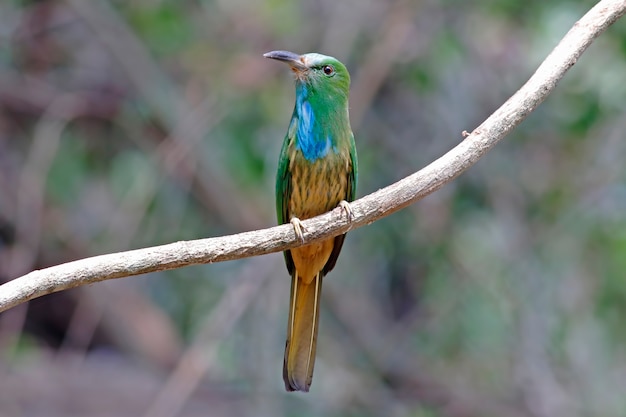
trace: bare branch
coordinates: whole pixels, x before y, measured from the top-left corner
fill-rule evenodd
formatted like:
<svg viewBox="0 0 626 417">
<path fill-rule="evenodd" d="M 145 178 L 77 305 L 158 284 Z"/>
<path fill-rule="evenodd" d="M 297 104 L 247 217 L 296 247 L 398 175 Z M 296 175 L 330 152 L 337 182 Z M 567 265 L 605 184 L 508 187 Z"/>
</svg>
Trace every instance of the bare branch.
<svg viewBox="0 0 626 417">
<path fill-rule="evenodd" d="M 466 170 L 525 119 L 555 88 L 557 84 L 597 36 L 626 13 L 626 0 L 602 0 L 578 21 L 544 61 L 527 83 L 457 146 L 423 169 L 389 186 L 366 196 L 352 203 L 353 219 L 350 223 L 341 209 L 304 221 L 306 243 L 326 239 L 385 217 L 437 190 L 454 179 Z M 159 246 L 87 258 L 32 272 L 0 286 L 0 312 L 22 303 L 46 294 L 100 281 L 197 264 L 225 261 L 277 252 L 301 245 L 290 224 L 222 237 L 180 242 Z"/>
</svg>

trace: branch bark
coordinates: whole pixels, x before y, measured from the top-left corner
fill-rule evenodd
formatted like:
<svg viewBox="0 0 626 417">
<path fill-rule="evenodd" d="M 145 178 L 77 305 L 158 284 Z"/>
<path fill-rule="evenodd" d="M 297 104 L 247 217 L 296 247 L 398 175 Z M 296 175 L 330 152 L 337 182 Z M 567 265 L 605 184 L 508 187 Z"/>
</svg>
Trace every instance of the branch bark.
<svg viewBox="0 0 626 417">
<path fill-rule="evenodd" d="M 353 217 L 350 222 L 340 209 L 303 221 L 306 243 L 323 240 L 376 221 L 409 205 L 437 190 L 463 173 L 518 125 L 553 91 L 558 83 L 597 36 L 626 13 L 626 0 L 602 0 L 575 24 L 527 82 L 497 110 L 457 146 L 423 169 L 389 186 L 368 195 L 352 203 Z M 0 286 L 0 312 L 32 299 L 54 292 L 100 281 L 199 264 L 226 261 L 276 252 L 302 245 L 295 235 L 291 224 L 221 237 L 178 242 L 165 245 L 92 257 L 34 271 L 6 283 Z"/>
</svg>

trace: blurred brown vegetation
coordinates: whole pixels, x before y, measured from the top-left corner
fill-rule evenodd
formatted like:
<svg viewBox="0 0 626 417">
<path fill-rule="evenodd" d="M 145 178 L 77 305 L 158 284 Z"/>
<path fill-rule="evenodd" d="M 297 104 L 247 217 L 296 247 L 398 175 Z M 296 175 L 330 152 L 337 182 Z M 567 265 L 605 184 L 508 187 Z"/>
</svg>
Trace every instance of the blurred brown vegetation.
<svg viewBox="0 0 626 417">
<path fill-rule="evenodd" d="M 595 43 L 546 102 L 508 138 L 460 179 L 401 213 L 350 233 L 336 269 L 326 280 L 316 371 L 310 395 L 285 394 L 281 378 L 289 282 L 280 254 L 125 279 L 47 296 L 0 315 L 0 416 L 437 416 L 626 416 L 626 163 L 626 24 L 621 20 Z M 421 168 L 457 143 L 522 84 L 574 22 L 595 3 L 590 1 L 414 1 L 348 0 L 284 1 L 25 1 L 0 1 L 0 280 L 5 281 L 35 269 L 89 256 L 182 240 L 233 233 L 274 225 L 274 177 L 280 145 L 292 110 L 294 91 L 288 70 L 260 56 L 271 49 L 326 53 L 342 60 L 352 72 L 351 114 L 360 160 L 359 196 L 369 193 Z"/>
</svg>

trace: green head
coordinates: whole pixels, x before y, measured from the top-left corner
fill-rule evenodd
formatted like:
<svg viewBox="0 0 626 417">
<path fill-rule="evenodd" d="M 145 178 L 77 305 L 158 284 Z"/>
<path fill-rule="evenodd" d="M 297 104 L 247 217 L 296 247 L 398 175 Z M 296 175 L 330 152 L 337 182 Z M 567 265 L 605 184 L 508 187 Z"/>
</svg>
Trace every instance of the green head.
<svg viewBox="0 0 626 417">
<path fill-rule="evenodd" d="M 348 99 L 350 82 L 350 76 L 345 66 L 336 58 L 316 53 L 309 53 L 301 55 L 286 51 L 273 51 L 264 54 L 264 57 L 278 60 L 287 63 L 291 68 L 295 76 L 298 90 L 304 89 L 308 94 L 322 93 L 332 96 L 335 100 L 340 99 L 346 103 Z"/>
<path fill-rule="evenodd" d="M 296 101 L 286 140 L 294 140 L 294 149 L 301 152 L 305 159 L 311 162 L 328 156 L 331 152 L 335 154 L 353 145 L 353 138 L 349 122 L 348 103 L 350 76 L 345 66 L 335 58 L 315 53 L 300 55 L 285 51 L 275 51 L 264 54 L 265 57 L 288 63 L 296 77 Z"/>
</svg>

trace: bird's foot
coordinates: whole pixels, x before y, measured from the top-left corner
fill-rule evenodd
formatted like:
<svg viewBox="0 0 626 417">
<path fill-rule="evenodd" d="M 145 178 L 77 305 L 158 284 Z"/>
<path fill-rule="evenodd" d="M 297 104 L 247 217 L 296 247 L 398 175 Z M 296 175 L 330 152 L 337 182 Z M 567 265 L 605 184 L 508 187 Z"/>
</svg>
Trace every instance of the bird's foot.
<svg viewBox="0 0 626 417">
<path fill-rule="evenodd" d="M 306 229 L 303 225 L 299 218 L 295 217 L 292 217 L 290 221 L 294 229 L 294 233 L 303 244 L 305 241 L 303 234 L 303 232 L 307 230 Z"/>
<path fill-rule="evenodd" d="M 339 207 L 345 212 L 349 223 L 352 221 L 354 216 L 350 203 L 342 199 L 339 203 Z"/>
</svg>

